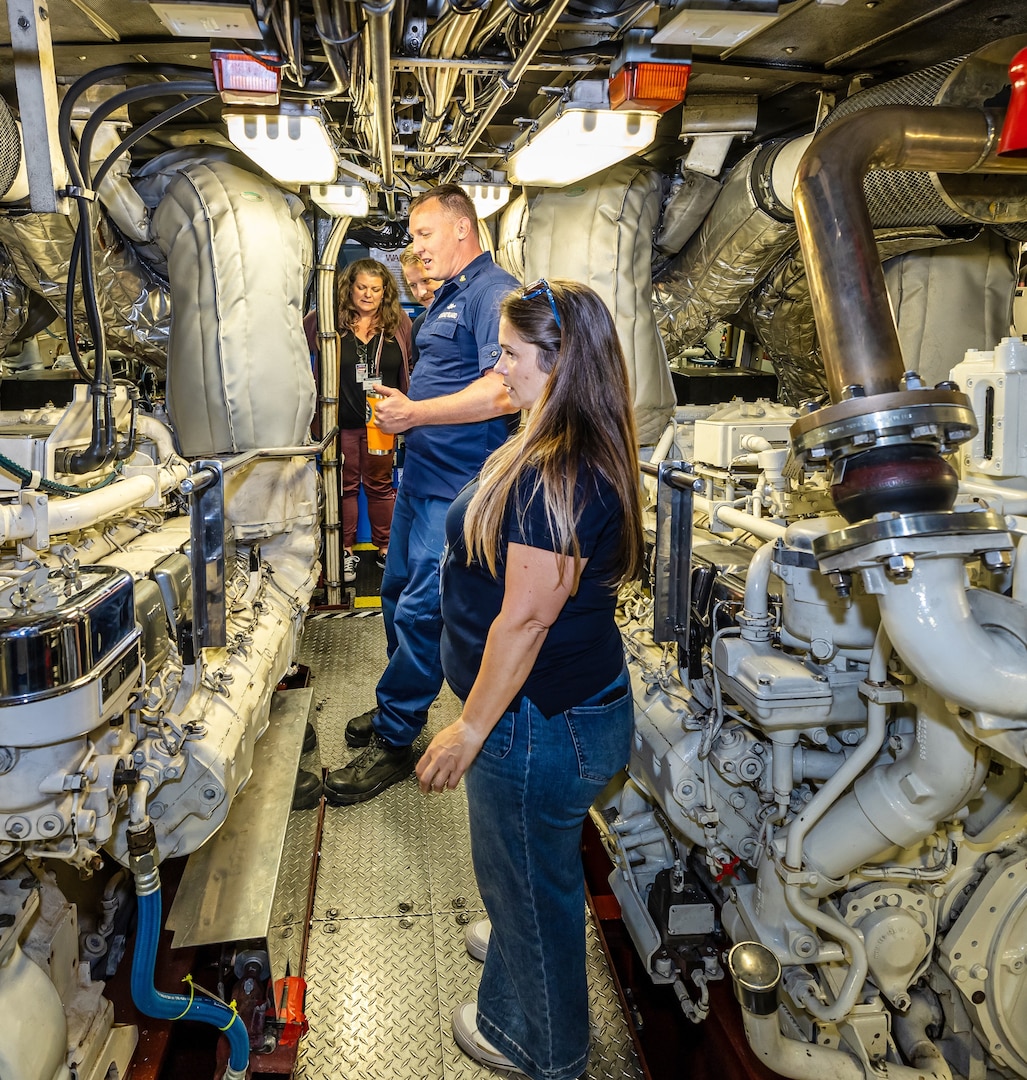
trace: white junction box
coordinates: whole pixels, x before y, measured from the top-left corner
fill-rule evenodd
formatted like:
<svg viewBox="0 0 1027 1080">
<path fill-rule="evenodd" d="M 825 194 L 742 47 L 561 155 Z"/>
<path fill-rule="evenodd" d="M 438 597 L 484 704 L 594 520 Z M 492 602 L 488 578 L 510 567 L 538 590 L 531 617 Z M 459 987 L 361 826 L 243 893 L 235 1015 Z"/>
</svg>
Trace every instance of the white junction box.
<svg viewBox="0 0 1027 1080">
<path fill-rule="evenodd" d="M 727 469 L 737 457 L 746 452 L 741 445 L 741 438 L 746 435 L 762 436 L 775 447 L 786 447 L 789 443 L 789 430 L 799 414 L 794 408 L 762 399 L 752 403 L 737 399 L 719 408 L 706 419 L 696 421 L 694 427 L 694 462 Z"/>
</svg>

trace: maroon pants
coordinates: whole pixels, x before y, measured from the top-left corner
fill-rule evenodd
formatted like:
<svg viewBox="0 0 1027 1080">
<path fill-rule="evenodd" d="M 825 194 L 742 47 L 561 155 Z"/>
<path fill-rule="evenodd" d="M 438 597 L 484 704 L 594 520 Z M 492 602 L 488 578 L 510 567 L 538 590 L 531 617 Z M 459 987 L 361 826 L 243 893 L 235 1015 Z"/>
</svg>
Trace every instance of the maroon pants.
<svg viewBox="0 0 1027 1080">
<path fill-rule="evenodd" d="M 394 453 L 370 455 L 367 448 L 366 427 L 354 429 L 342 429 L 339 433 L 339 451 L 343 458 L 341 474 L 342 527 L 343 547 L 351 551 L 356 540 L 358 520 L 358 493 L 362 482 L 364 486 L 373 543 L 381 550 L 387 549 L 395 499 L 393 481 Z"/>
</svg>

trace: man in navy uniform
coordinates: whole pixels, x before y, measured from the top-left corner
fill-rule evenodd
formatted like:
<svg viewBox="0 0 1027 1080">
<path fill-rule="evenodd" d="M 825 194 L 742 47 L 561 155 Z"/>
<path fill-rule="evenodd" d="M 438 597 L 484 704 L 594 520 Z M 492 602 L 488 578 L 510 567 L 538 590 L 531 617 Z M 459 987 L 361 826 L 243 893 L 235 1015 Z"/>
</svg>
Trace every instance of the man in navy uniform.
<svg viewBox="0 0 1027 1080">
<path fill-rule="evenodd" d="M 446 282 L 436 293 L 417 335 L 418 357 L 407 395 L 386 386 L 376 411 L 379 426 L 391 433 L 405 432 L 406 456 L 395 508 L 381 592 L 389 661 L 376 689 L 377 708 L 350 720 L 345 733 L 348 745 L 367 748 L 344 768 L 332 771 L 324 784 L 329 802 L 347 804 L 366 801 L 410 774 L 416 756 L 412 746 L 444 681 L 439 653 L 442 627 L 439 598 L 439 564 L 445 541 L 444 518 L 455 495 L 478 473 L 486 458 L 505 440 L 517 418 L 502 377 L 492 369 L 501 355 L 498 340 L 499 303 L 519 283 L 481 250 L 475 206 L 460 186 L 446 183 L 412 200 L 408 218 L 413 250 L 430 276 Z"/>
</svg>

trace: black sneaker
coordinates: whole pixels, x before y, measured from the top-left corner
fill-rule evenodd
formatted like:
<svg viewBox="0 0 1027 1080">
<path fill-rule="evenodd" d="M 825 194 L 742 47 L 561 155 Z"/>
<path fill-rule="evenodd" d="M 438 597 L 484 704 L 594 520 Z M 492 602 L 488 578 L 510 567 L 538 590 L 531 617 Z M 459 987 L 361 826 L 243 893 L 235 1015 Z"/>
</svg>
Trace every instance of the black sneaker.
<svg viewBox="0 0 1027 1080">
<path fill-rule="evenodd" d="M 344 734 L 346 743 L 351 747 L 358 748 L 369 746 L 374 732 L 373 721 L 377 713 L 377 709 L 372 709 L 353 718 L 347 723 Z"/>
<path fill-rule="evenodd" d="M 411 773 L 415 760 L 415 754 L 412 746 L 396 747 L 375 736 L 371 744 L 347 766 L 329 773 L 324 782 L 324 794 L 328 802 L 337 805 L 350 805 L 370 800 L 391 786 L 406 778 Z"/>
</svg>

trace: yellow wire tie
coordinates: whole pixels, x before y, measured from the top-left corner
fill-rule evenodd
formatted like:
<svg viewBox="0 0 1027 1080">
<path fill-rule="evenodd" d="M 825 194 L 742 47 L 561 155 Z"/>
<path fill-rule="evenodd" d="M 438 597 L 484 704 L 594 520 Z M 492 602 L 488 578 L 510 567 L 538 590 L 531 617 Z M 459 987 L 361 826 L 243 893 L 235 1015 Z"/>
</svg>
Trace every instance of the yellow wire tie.
<svg viewBox="0 0 1027 1080">
<path fill-rule="evenodd" d="M 220 1031 L 225 1032 L 228 1030 L 239 1016 L 236 1002 L 234 999 L 228 1004 L 232 1014 L 228 1023 L 223 1027 L 218 1028 Z"/>
<path fill-rule="evenodd" d="M 193 1003 L 195 995 L 195 988 L 191 974 L 186 974 L 182 980 L 189 985 L 189 997 L 185 1007 L 179 1015 L 170 1019 L 177 1020 L 183 1018 L 188 1012 Z"/>
</svg>

